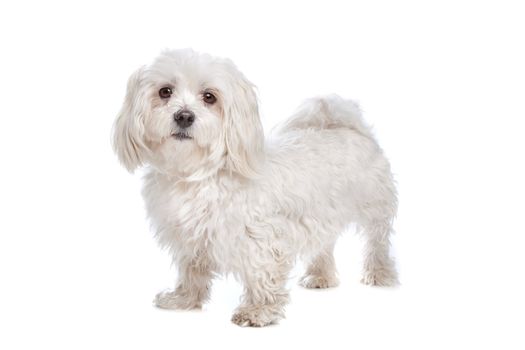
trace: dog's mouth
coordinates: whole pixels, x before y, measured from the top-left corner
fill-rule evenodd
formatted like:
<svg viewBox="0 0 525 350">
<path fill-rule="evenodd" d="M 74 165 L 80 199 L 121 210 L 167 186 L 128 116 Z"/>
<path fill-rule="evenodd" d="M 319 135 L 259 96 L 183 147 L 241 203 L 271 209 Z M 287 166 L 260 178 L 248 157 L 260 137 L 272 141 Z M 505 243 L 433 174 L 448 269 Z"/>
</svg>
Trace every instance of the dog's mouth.
<svg viewBox="0 0 525 350">
<path fill-rule="evenodd" d="M 184 132 L 177 132 L 171 135 L 178 140 L 189 140 L 194 139 L 188 133 Z"/>
</svg>

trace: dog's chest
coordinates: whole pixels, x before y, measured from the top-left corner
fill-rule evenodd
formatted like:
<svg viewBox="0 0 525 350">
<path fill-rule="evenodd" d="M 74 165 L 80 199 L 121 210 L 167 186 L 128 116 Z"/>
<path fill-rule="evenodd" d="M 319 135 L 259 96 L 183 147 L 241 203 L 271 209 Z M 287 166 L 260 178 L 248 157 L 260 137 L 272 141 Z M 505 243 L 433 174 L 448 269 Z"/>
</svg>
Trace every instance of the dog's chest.
<svg viewBox="0 0 525 350">
<path fill-rule="evenodd" d="M 155 229 L 161 245 L 169 247 L 182 254 L 189 252 L 196 253 L 208 252 L 213 256 L 228 254 L 228 248 L 233 234 L 242 229 L 243 225 L 241 210 L 243 206 L 239 204 L 242 200 L 238 192 L 229 190 L 225 185 L 215 182 L 184 184 L 171 183 L 162 179 L 157 179 L 153 181 L 146 179 L 143 195 L 146 202 L 146 207 L 150 218 Z"/>
</svg>

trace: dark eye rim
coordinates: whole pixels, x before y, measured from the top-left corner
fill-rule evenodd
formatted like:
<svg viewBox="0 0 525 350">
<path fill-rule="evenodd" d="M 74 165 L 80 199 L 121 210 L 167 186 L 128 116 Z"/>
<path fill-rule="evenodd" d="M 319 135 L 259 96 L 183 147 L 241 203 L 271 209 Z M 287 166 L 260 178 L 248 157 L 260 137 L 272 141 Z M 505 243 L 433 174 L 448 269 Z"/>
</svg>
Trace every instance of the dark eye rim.
<svg viewBox="0 0 525 350">
<path fill-rule="evenodd" d="M 207 91 L 203 93 L 203 101 L 208 104 L 214 104 L 217 100 L 217 98 L 214 93 L 210 92 L 211 91 Z"/>
<path fill-rule="evenodd" d="M 172 88 L 168 86 L 164 87 L 161 87 L 163 88 L 159 89 L 158 93 L 161 99 L 166 99 L 170 98 L 173 93 Z"/>
</svg>

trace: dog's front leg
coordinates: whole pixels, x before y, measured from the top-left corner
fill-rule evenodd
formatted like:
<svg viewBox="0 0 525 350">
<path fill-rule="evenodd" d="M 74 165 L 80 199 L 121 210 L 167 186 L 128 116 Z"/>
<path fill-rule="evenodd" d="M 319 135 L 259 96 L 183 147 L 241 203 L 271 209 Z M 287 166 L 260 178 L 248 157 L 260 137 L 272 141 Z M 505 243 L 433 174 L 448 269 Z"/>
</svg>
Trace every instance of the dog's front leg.
<svg viewBox="0 0 525 350">
<path fill-rule="evenodd" d="M 241 305 L 236 309 L 232 318 L 232 322 L 240 326 L 260 327 L 276 323 L 284 317 L 284 308 L 289 300 L 289 291 L 285 288 L 291 266 L 288 262 L 272 260 L 260 260 L 261 256 L 251 255 L 246 263 L 241 276 L 244 284 L 244 293 L 242 299 Z"/>
<path fill-rule="evenodd" d="M 201 308 L 203 303 L 208 301 L 210 293 L 212 279 L 213 275 L 210 267 L 206 260 L 200 258 L 198 259 L 182 259 L 177 262 L 179 274 L 176 288 L 172 291 L 165 291 L 156 295 L 154 303 L 157 307 L 167 309 L 180 309 L 187 310 Z"/>
</svg>

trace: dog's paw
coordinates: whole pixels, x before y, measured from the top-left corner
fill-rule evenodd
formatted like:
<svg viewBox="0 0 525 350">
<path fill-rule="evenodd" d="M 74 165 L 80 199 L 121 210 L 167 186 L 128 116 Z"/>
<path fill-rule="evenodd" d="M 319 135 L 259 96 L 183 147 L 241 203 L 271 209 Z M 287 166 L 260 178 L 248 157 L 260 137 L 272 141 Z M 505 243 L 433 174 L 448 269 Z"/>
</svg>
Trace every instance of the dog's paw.
<svg viewBox="0 0 525 350">
<path fill-rule="evenodd" d="M 382 269 L 373 270 L 369 271 L 365 271 L 361 280 L 361 284 L 362 283 L 366 285 L 387 287 L 393 287 L 399 285 L 397 274 L 394 269 Z"/>
<path fill-rule="evenodd" d="M 316 275 L 312 275 L 308 274 L 303 276 L 300 281 L 299 284 L 305 288 L 314 289 L 321 289 L 337 287 L 339 283 L 338 277 L 332 276 L 331 277 Z"/>
<path fill-rule="evenodd" d="M 174 291 L 164 291 L 157 294 L 153 302 L 156 307 L 164 309 L 173 309 L 184 310 L 199 309 L 203 306 L 201 303 L 187 297 L 181 295 Z"/>
<path fill-rule="evenodd" d="M 233 323 L 238 325 L 242 327 L 263 327 L 268 325 L 277 323 L 280 319 L 284 318 L 283 310 L 275 306 L 269 305 L 262 306 L 251 306 L 239 307 L 235 312 L 231 320 Z"/>
</svg>

